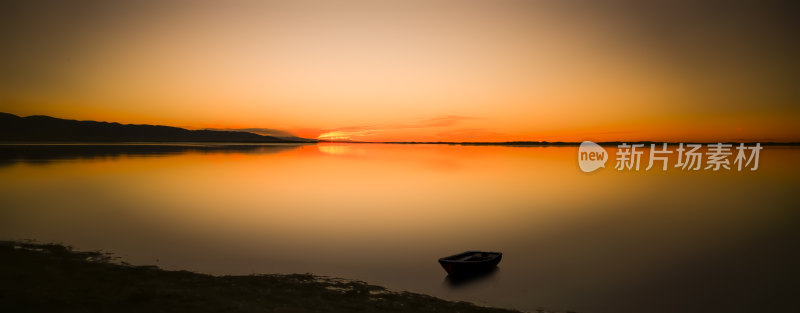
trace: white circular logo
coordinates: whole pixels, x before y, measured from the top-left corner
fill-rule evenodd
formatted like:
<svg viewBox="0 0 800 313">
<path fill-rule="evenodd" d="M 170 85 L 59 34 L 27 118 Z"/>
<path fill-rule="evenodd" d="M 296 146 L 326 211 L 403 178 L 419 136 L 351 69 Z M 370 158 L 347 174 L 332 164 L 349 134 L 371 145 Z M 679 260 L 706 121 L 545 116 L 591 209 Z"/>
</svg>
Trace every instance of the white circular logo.
<svg viewBox="0 0 800 313">
<path fill-rule="evenodd" d="M 602 167 L 605 167 L 605 164 L 608 159 L 608 154 L 604 148 L 593 142 L 589 141 L 585 141 L 580 144 L 578 155 L 580 169 L 584 172 L 592 172 Z"/>
</svg>

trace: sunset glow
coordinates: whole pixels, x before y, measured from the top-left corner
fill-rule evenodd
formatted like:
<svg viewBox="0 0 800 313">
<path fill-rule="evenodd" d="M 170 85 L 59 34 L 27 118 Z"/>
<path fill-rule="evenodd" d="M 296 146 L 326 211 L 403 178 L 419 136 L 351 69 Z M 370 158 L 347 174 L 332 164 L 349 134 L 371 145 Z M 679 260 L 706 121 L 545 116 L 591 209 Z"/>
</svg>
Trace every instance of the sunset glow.
<svg viewBox="0 0 800 313">
<path fill-rule="evenodd" d="M 766 9 L 734 6 L 713 13 L 692 4 L 611 5 L 513 1 L 201 1 L 185 2 L 138 1 L 93 4 L 92 11 L 72 2 L 43 5 L 24 1 L 3 8 L 0 18 L 1 33 L 0 111 L 25 116 L 38 114 L 73 119 L 176 126 L 190 128 L 271 128 L 307 138 L 366 141 L 661 140 L 723 140 L 800 141 L 798 94 L 788 79 L 795 76 L 797 48 L 785 20 Z"/>
<path fill-rule="evenodd" d="M 0 282 L 0 312 L 344 312 L 445 312 L 740 313 L 797 311 L 797 266 L 800 262 L 797 188 L 800 184 L 800 45 L 796 4 L 769 1 L 615 0 L 1 0 L 0 5 Z"/>
</svg>

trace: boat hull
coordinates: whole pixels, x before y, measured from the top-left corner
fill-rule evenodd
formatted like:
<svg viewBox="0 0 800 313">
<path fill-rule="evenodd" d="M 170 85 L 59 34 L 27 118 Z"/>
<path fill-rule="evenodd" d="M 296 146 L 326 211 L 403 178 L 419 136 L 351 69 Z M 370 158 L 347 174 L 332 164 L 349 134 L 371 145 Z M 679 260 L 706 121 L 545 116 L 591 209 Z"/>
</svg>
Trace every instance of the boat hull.
<svg viewBox="0 0 800 313">
<path fill-rule="evenodd" d="M 461 276 L 478 274 L 490 271 L 494 269 L 502 259 L 502 253 L 496 252 L 489 252 L 470 251 L 452 256 L 439 259 L 439 263 L 448 274 L 454 276 Z M 477 255 L 482 253 L 486 257 L 478 257 L 478 260 L 469 260 L 469 255 Z"/>
</svg>

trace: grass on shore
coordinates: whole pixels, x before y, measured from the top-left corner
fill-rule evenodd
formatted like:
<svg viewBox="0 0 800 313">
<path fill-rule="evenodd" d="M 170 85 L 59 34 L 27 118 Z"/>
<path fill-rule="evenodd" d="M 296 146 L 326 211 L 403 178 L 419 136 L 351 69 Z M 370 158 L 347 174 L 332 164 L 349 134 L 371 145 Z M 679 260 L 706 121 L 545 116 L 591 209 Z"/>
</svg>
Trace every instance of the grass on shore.
<svg viewBox="0 0 800 313">
<path fill-rule="evenodd" d="M 488 312 L 516 312 L 509 310 L 481 307 L 465 302 L 452 302 L 425 295 L 407 292 L 393 292 L 381 287 L 367 284 L 363 282 L 317 276 L 309 274 L 229 276 L 214 276 L 185 271 L 166 271 L 153 266 L 135 266 L 113 262 L 110 255 L 99 252 L 78 252 L 62 245 L 4 241 L 0 241 L 0 312 Z"/>
</svg>

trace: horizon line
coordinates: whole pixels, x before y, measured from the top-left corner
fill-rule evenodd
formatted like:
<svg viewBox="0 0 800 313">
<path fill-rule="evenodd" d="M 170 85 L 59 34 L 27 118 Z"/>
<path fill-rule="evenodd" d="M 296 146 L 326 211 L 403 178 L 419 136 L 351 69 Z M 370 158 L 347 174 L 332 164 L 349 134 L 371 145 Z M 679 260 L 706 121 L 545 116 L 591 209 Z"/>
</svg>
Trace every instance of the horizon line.
<svg viewBox="0 0 800 313">
<path fill-rule="evenodd" d="M 414 140 L 386 141 L 330 140 L 315 138 L 307 138 L 291 134 L 295 138 L 300 139 L 309 143 L 346 143 L 363 144 L 367 143 L 376 144 L 438 144 L 461 145 L 507 145 L 511 146 L 515 145 L 522 146 L 568 146 L 579 145 L 584 141 L 557 141 L 535 140 L 489 141 L 418 141 Z M 776 141 L 772 140 L 762 141 L 752 140 L 698 141 L 664 141 L 642 140 L 630 141 L 620 140 L 604 141 L 593 142 L 600 145 L 616 145 L 624 143 L 641 144 L 657 144 L 655 143 L 678 144 L 682 143 L 689 144 L 708 144 L 721 143 L 725 144 L 740 143 L 748 143 L 752 144 L 759 143 L 763 145 L 778 146 L 784 145 L 789 146 L 800 145 L 800 141 Z M 0 112 L 0 114 L 6 114 L 22 118 L 41 117 L 82 122 L 93 122 L 126 125 L 137 126 L 159 126 L 190 130 L 190 128 L 155 124 L 129 124 L 117 122 L 106 121 L 86 120 L 63 118 L 46 115 L 37 114 L 25 116 L 6 112 Z M 234 129 L 216 129 L 204 128 L 199 130 L 226 132 L 235 132 L 248 133 L 266 137 L 285 138 L 281 136 L 271 135 L 266 135 L 244 130 Z M 106 143 L 117 142 L 121 143 L 126 141 L 62 141 L 56 140 L 51 143 L 65 142 L 76 143 Z M 14 143 L 23 144 L 27 142 L 37 142 L 41 143 L 46 141 L 0 141 L 3 144 L 12 144 Z M 149 143 L 169 143 L 178 141 L 142 141 Z M 220 143 L 236 143 L 236 141 L 220 141 Z M 127 143 L 135 143 L 138 141 L 127 141 Z"/>
</svg>

